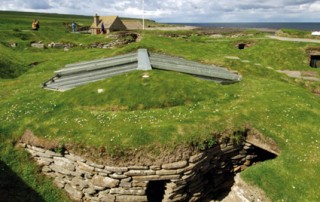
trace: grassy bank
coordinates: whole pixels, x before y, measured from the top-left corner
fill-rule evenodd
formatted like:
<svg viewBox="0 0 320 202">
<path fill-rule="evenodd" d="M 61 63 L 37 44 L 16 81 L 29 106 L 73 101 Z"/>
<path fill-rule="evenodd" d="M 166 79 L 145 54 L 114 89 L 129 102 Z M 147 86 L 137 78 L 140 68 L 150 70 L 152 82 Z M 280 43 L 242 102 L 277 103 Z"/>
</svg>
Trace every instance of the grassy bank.
<svg viewBox="0 0 320 202">
<path fill-rule="evenodd" d="M 0 43 L 5 44 L 17 41 L 18 47 L 14 49 L 4 45 L 0 46 L 0 52 L 8 55 L 3 67 L 7 68 L 16 61 L 11 58 L 20 58 L 17 63 L 24 69 L 16 78 L 0 79 L 0 130 L 1 138 L 0 149 L 1 155 L 0 159 L 27 184 L 36 191 L 47 201 L 61 201 L 66 200 L 50 183 L 37 174 L 37 170 L 24 152 L 14 148 L 13 144 L 28 128 L 38 136 L 50 140 L 57 140 L 62 144 L 84 145 L 90 147 L 104 147 L 109 155 L 123 155 L 128 150 L 143 149 L 157 153 L 161 147 L 173 148 L 180 144 L 199 144 L 208 139 L 212 138 L 212 134 L 219 133 L 229 130 L 243 130 L 247 125 L 276 140 L 281 150 L 280 156 L 274 160 L 262 163 L 246 170 L 242 175 L 246 180 L 259 186 L 275 201 L 319 201 L 320 195 L 317 191 L 320 187 L 318 170 L 320 150 L 320 99 L 311 91 L 320 87 L 320 82 L 308 82 L 298 79 L 293 79 L 275 71 L 283 69 L 314 72 L 320 76 L 320 70 L 308 67 L 308 59 L 305 49 L 316 44 L 297 43 L 277 41 L 265 38 L 261 33 L 240 35 L 236 37 L 226 34 L 219 38 L 215 38 L 209 35 L 198 35 L 192 31 L 176 32 L 187 37 L 168 37 L 173 32 L 157 31 L 142 32 L 142 41 L 114 49 L 96 49 L 74 48 L 67 52 L 57 49 L 47 49 L 41 50 L 28 47 L 31 41 L 61 41 L 87 44 L 109 40 L 105 37 L 67 33 L 61 22 L 70 19 L 65 16 L 38 17 L 43 25 L 38 32 L 24 31 L 17 31 L 12 24 L 5 26 L 6 22 L 2 16 L 0 29 L 11 28 L 1 33 Z M 50 78 L 55 71 L 70 63 L 96 59 L 135 51 L 142 47 L 151 51 L 177 56 L 204 63 L 220 65 L 239 72 L 243 76 L 243 80 L 236 84 L 225 86 L 178 73 L 155 71 L 149 72 L 149 79 L 142 79 L 143 72 L 133 72 L 83 86 L 63 93 L 44 90 L 40 88 L 40 84 Z M 243 50 L 236 49 L 236 45 L 241 42 L 250 42 L 251 47 Z M 22 30 L 29 28 L 29 20 L 21 21 Z M 77 21 L 92 22 L 89 18 L 75 17 Z M 104 89 L 104 93 L 98 93 L 97 89 Z M 27 65 L 36 62 L 37 65 L 31 67 Z M 228 59 L 232 56 L 240 59 Z M 46 21 L 50 28 L 46 29 Z M 8 17 L 13 22 L 14 18 Z M 45 186 L 39 186 L 45 182 Z"/>
</svg>

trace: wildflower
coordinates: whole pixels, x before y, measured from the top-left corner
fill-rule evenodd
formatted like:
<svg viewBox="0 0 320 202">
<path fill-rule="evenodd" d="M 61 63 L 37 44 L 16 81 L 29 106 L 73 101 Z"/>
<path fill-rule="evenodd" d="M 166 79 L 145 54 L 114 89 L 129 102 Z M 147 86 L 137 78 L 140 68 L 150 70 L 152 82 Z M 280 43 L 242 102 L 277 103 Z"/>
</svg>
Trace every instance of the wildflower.
<svg viewBox="0 0 320 202">
<path fill-rule="evenodd" d="M 105 91 L 103 90 L 105 89 L 98 89 L 97 91 L 99 94 Z"/>
</svg>

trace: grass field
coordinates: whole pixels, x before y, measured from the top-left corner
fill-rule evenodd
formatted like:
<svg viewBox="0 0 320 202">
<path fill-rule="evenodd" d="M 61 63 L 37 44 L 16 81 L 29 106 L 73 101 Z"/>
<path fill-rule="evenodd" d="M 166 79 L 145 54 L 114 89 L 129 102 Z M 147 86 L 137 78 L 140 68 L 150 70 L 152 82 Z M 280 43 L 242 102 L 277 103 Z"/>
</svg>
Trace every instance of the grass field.
<svg viewBox="0 0 320 202">
<path fill-rule="evenodd" d="M 309 71 L 320 76 L 320 69 L 310 68 L 306 48 L 316 47 L 316 44 L 277 41 L 266 38 L 263 33 L 253 32 L 236 37 L 226 34 L 221 38 L 214 38 L 209 35 L 196 34 L 192 31 L 141 31 L 142 40 L 116 49 L 89 49 L 77 47 L 65 52 L 60 49 L 37 49 L 29 47 L 32 41 L 55 42 L 66 42 L 76 44 L 89 44 L 111 40 L 100 36 L 70 33 L 62 23 L 73 19 L 85 26 L 90 25 L 92 17 L 59 15 L 0 12 L 0 160 L 28 186 L 34 190 L 46 201 L 67 201 L 68 199 L 47 180 L 39 175 L 37 169 L 25 152 L 15 148 L 14 144 L 28 128 L 38 136 L 50 140 L 57 140 L 63 145 L 70 144 L 97 148 L 104 147 L 109 155 L 123 155 L 128 151 L 136 149 L 157 152 L 163 147 L 171 149 L 180 144 L 200 144 L 215 134 L 229 130 L 239 131 L 249 126 L 274 139 L 281 149 L 281 154 L 276 159 L 259 164 L 246 170 L 242 175 L 245 180 L 261 187 L 273 201 L 320 201 L 320 172 L 318 172 L 320 163 L 320 98 L 312 92 L 320 92 L 320 83 L 290 78 L 274 70 L 288 70 Z M 222 85 L 183 74 L 152 70 L 149 80 L 141 79 L 143 72 L 137 71 L 90 84 L 63 93 L 41 89 L 40 84 L 52 77 L 54 71 L 60 69 L 66 64 L 102 58 L 135 51 L 139 48 L 146 48 L 151 51 L 176 56 L 203 63 L 220 65 L 239 72 L 244 77 L 241 82 L 231 85 Z M 40 30 L 36 32 L 30 31 L 32 18 L 40 19 Z M 235 46 L 240 42 L 249 42 L 253 46 L 239 51 Z M 174 33 L 188 36 L 186 37 L 167 37 Z M 0 172 L 0 178 L 9 175 L 9 171 Z M 15 42 L 18 48 L 11 48 L 8 44 Z M 104 93 L 96 93 L 99 88 L 105 89 Z M 227 56 L 239 57 L 241 59 L 228 59 Z"/>
</svg>

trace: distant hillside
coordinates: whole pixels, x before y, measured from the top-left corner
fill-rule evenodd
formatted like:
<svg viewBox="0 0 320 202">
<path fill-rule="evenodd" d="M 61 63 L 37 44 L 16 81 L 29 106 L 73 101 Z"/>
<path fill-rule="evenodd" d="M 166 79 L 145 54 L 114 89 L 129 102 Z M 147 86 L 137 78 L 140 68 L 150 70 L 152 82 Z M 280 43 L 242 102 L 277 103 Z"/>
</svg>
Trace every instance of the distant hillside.
<svg viewBox="0 0 320 202">
<path fill-rule="evenodd" d="M 49 25 L 53 23 L 59 23 L 66 22 L 66 23 L 74 21 L 84 26 L 90 26 L 93 21 L 93 15 L 91 16 L 67 14 L 47 13 L 24 12 L 8 11 L 0 11 L 0 30 L 5 30 L 20 29 L 24 30 L 26 29 L 30 29 L 32 20 L 35 19 L 39 19 L 40 23 L 40 28 L 42 24 Z M 158 26 L 164 26 L 164 24 L 161 24 L 149 19 L 145 19 L 145 26 L 153 27 Z M 131 18 L 118 16 L 122 19 L 127 20 L 139 20 L 142 22 L 142 18 Z M 99 14 L 102 15 L 109 15 L 107 14 Z M 113 14 L 108 14 L 111 15 Z"/>
</svg>

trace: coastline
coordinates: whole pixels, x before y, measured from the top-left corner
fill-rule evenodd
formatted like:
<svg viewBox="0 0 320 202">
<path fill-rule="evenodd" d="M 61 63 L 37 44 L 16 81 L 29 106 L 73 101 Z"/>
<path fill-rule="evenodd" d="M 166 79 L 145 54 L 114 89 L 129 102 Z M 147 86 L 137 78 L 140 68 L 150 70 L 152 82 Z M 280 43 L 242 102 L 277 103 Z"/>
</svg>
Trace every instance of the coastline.
<svg viewBox="0 0 320 202">
<path fill-rule="evenodd" d="M 243 28 L 231 27 L 211 27 L 193 26 L 188 25 L 182 26 L 184 25 L 180 25 L 176 26 L 160 27 L 155 27 L 145 28 L 145 30 L 152 30 L 171 31 L 177 31 L 190 30 L 194 30 L 208 32 L 222 33 L 223 32 L 233 32 L 249 30 L 253 30 L 270 33 L 273 34 L 280 30 L 279 29 L 265 28 L 249 28 L 241 27 Z"/>
<path fill-rule="evenodd" d="M 264 29 L 271 29 L 275 30 L 284 29 L 292 29 L 308 31 L 312 31 L 319 30 L 320 24 L 320 23 L 310 22 L 241 22 L 235 23 L 236 22 L 223 23 L 182 23 L 176 22 L 178 23 L 166 23 L 169 24 L 173 24 L 177 26 L 185 25 L 188 26 L 192 26 L 210 28 L 243 28 Z"/>
<path fill-rule="evenodd" d="M 160 27 L 155 27 L 145 28 L 145 30 L 159 30 L 170 31 L 185 30 L 190 30 L 201 29 L 201 27 L 195 26 L 190 26 L 187 25 L 183 26 L 176 26 Z"/>
</svg>

